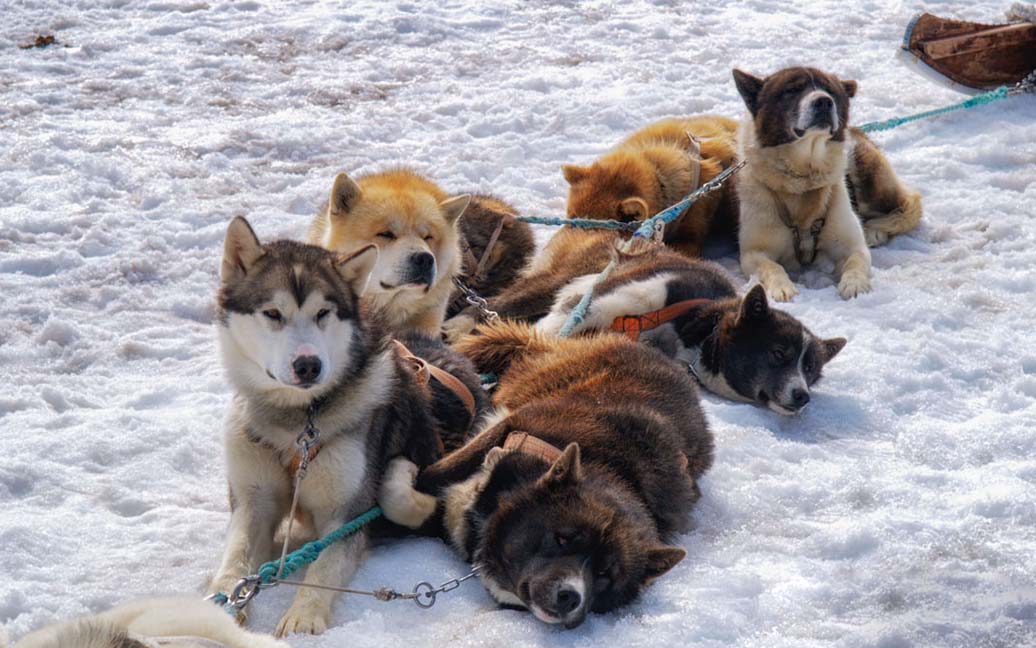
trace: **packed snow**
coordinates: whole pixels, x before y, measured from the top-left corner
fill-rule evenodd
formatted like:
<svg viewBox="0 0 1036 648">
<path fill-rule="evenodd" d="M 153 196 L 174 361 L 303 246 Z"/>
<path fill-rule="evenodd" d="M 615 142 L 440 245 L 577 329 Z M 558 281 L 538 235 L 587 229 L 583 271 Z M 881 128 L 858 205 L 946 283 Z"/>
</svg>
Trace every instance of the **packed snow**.
<svg viewBox="0 0 1036 648">
<path fill-rule="evenodd" d="M 784 1 L 712 3 L 628 2 L 269 2 L 37 0 L 4 5 L 0 36 L 0 623 L 12 640 L 42 625 L 140 597 L 201 590 L 218 563 L 228 517 L 220 427 L 229 394 L 216 350 L 212 307 L 224 229 L 232 215 L 246 214 L 263 238 L 301 237 L 337 171 L 361 173 L 410 164 L 454 191 L 490 191 L 533 215 L 561 215 L 567 190 L 558 166 L 589 161 L 641 125 L 664 116 L 710 112 L 741 116 L 730 67 L 765 73 L 790 64 L 812 64 L 861 82 L 853 122 L 883 119 L 957 102 L 963 97 L 909 70 L 895 55 L 906 23 L 918 11 L 997 23 L 1008 3 Z M 849 338 L 803 415 L 789 419 L 757 407 L 704 397 L 719 447 L 691 533 L 680 539 L 689 556 L 630 607 L 564 632 L 522 612 L 499 610 L 475 582 L 442 596 L 434 608 L 340 597 L 326 635 L 290 637 L 292 646 L 532 646 L 999 647 L 1036 645 L 1036 339 L 1033 327 L 1036 253 L 1036 97 L 1020 97 L 876 135 L 904 180 L 924 193 L 926 216 L 918 230 L 874 251 L 874 293 L 844 303 L 825 272 L 810 271 L 799 280 L 806 288 L 788 309 L 819 334 Z M 407 539 L 376 548 L 354 582 L 359 587 L 441 582 L 468 569 L 437 539 Z M 249 623 L 270 632 L 293 593 L 280 587 L 260 595 Z M 59 43 L 43 49 L 18 49 L 39 34 L 54 34 Z M 724 266 L 738 271 L 731 249 L 722 250 Z"/>
</svg>

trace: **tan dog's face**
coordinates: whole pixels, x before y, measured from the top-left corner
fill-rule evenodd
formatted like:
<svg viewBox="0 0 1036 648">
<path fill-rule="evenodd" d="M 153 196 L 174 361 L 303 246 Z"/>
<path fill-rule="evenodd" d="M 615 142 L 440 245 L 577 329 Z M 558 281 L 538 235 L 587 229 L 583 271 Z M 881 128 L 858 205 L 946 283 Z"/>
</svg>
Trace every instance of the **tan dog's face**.
<svg viewBox="0 0 1036 648">
<path fill-rule="evenodd" d="M 647 194 L 643 185 L 643 172 L 637 165 L 626 161 L 607 163 L 597 162 L 587 167 L 572 165 L 562 166 L 563 174 L 570 187 L 567 205 L 568 218 L 587 218 L 627 222 L 646 219 L 649 215 L 650 207 L 644 198 Z"/>
<path fill-rule="evenodd" d="M 345 174 L 339 174 L 333 187 L 329 207 L 329 230 L 323 243 L 332 250 L 348 252 L 372 243 L 378 247 L 379 256 L 371 275 L 366 294 L 377 293 L 390 297 L 402 294 L 424 295 L 453 263 L 457 253 L 458 236 L 455 224 L 469 202 L 469 196 L 459 196 L 439 203 L 427 192 L 402 190 L 396 187 L 375 187 L 363 190 Z"/>
</svg>

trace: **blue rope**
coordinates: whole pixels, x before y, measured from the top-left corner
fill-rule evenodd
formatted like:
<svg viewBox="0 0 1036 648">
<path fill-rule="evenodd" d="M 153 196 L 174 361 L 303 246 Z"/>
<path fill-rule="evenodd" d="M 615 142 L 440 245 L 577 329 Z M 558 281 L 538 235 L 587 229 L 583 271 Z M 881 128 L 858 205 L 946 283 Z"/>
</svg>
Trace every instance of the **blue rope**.
<svg viewBox="0 0 1036 648">
<path fill-rule="evenodd" d="M 316 560 L 327 547 L 339 540 L 354 534 L 366 525 L 383 515 L 381 507 L 377 505 L 320 539 L 307 543 L 298 549 L 285 556 L 284 567 L 280 575 L 284 577 L 288 576 Z M 262 583 L 268 583 L 277 576 L 281 561 L 276 560 L 265 563 L 259 568 L 257 575 Z"/>
<path fill-rule="evenodd" d="M 867 123 L 858 128 L 865 133 L 882 131 L 892 129 L 907 123 L 963 109 L 969 109 L 997 101 L 1010 96 L 1008 86 L 1002 86 L 997 89 L 980 94 L 958 103 L 948 106 L 903 117 L 895 117 L 887 120 Z"/>
<path fill-rule="evenodd" d="M 525 223 L 552 226 L 570 226 L 579 229 L 598 229 L 624 231 L 635 231 L 639 226 L 639 222 L 624 222 L 616 220 L 601 220 L 577 218 L 569 218 L 526 216 L 516 216 L 517 220 Z"/>
</svg>

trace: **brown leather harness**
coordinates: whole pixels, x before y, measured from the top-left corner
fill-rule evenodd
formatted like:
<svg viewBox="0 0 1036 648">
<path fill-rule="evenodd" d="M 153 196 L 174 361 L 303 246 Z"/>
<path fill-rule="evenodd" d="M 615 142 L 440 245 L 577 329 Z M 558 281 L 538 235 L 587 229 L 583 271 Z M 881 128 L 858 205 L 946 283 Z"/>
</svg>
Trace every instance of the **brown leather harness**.
<svg viewBox="0 0 1036 648">
<path fill-rule="evenodd" d="M 711 303 L 713 299 L 700 298 L 681 301 L 650 312 L 636 315 L 624 315 L 615 318 L 609 328 L 611 331 L 623 333 L 633 341 L 637 341 L 642 332 L 654 329 L 678 318 L 698 307 Z"/>
<path fill-rule="evenodd" d="M 502 447 L 505 450 L 511 450 L 518 451 L 533 456 L 541 458 L 552 464 L 562 455 L 562 451 L 555 446 L 526 432 L 520 431 L 516 431 L 508 434 Z"/>
</svg>

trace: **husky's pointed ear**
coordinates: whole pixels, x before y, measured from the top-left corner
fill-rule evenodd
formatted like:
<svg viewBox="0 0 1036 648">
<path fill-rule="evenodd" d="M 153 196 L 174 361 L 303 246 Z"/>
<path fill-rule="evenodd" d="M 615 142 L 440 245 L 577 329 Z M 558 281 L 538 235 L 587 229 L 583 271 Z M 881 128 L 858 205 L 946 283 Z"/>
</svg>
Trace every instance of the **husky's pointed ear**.
<svg viewBox="0 0 1036 648">
<path fill-rule="evenodd" d="M 744 101 L 750 113 L 754 116 L 758 109 L 758 96 L 764 84 L 764 79 L 752 75 L 735 68 L 733 71 L 733 75 L 737 89 Z"/>
<path fill-rule="evenodd" d="M 378 248 L 374 245 L 368 245 L 348 255 L 338 255 L 335 263 L 335 267 L 343 278 L 349 285 L 354 294 L 361 295 L 365 292 L 371 272 L 378 258 Z"/>
<path fill-rule="evenodd" d="M 743 322 L 756 321 L 766 317 L 769 313 L 769 307 L 764 286 L 761 284 L 757 284 L 748 293 L 744 298 L 740 307 L 737 320 L 738 325 Z"/>
<path fill-rule="evenodd" d="M 446 200 L 439 204 L 448 223 L 453 224 L 457 222 L 461 215 L 463 215 L 471 200 L 470 194 L 464 194 Z"/>
<path fill-rule="evenodd" d="M 641 221 L 647 219 L 649 215 L 649 207 L 644 199 L 637 197 L 631 197 L 622 201 L 619 206 L 619 211 L 622 218 L 632 221 Z"/>
<path fill-rule="evenodd" d="M 225 236 L 224 249 L 220 273 L 221 281 L 225 283 L 235 279 L 242 278 L 263 253 L 262 246 L 250 225 L 245 218 L 238 216 L 231 221 Z"/>
<path fill-rule="evenodd" d="M 578 484 L 583 478 L 579 444 L 574 442 L 569 444 L 548 470 L 540 479 L 540 483 L 550 488 Z"/>
<path fill-rule="evenodd" d="M 832 359 L 843 349 L 847 342 L 846 338 L 839 337 L 822 340 L 821 344 L 824 354 L 824 363 L 828 362 Z"/>
<path fill-rule="evenodd" d="M 661 576 L 670 570 L 686 556 L 686 552 L 683 548 L 660 545 L 647 551 L 644 577 L 646 583 Z"/>
<path fill-rule="evenodd" d="M 844 90 L 847 96 L 851 98 L 855 96 L 858 88 L 858 83 L 854 80 L 844 80 L 841 82 Z"/>
<path fill-rule="evenodd" d="M 344 172 L 339 174 L 335 177 L 329 200 L 329 211 L 332 216 L 341 216 L 345 215 L 352 210 L 361 194 L 361 190 L 358 184 Z"/>
<path fill-rule="evenodd" d="M 591 169 L 587 167 L 569 164 L 564 164 L 562 168 L 563 175 L 566 181 L 571 185 L 575 185 L 581 182 L 587 178 Z"/>
</svg>

